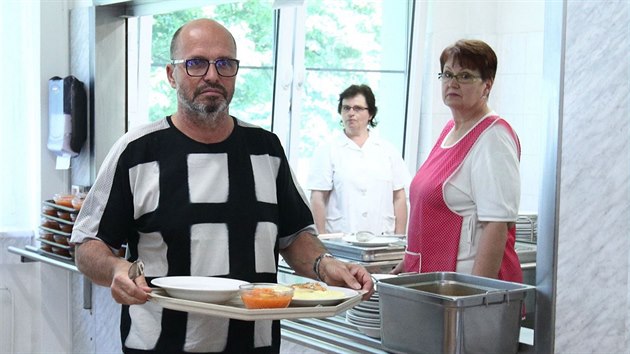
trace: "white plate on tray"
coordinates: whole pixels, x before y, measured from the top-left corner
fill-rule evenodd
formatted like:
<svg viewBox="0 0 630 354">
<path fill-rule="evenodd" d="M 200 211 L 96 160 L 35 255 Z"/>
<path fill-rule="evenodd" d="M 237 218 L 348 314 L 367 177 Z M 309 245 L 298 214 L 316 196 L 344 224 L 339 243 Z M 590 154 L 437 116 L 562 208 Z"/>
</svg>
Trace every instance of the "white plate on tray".
<svg viewBox="0 0 630 354">
<path fill-rule="evenodd" d="M 295 292 L 293 298 L 290 304 L 291 307 L 299 307 L 320 306 L 325 306 L 336 305 L 344 301 L 354 297 L 360 294 L 358 291 L 352 289 L 341 287 L 331 286 L 327 286 L 327 290 L 338 291 L 342 293 L 340 296 L 332 298 L 308 299 L 296 298 Z"/>
<path fill-rule="evenodd" d="M 224 303 L 235 297 L 238 293 L 240 285 L 249 283 L 244 281 L 227 278 L 214 277 L 192 276 L 172 276 L 153 279 L 151 283 L 155 286 L 163 288 L 169 296 L 187 300 L 212 303 Z"/>
<path fill-rule="evenodd" d="M 361 241 L 357 240 L 356 235 L 350 234 L 343 237 L 342 240 L 356 246 L 365 247 L 369 247 L 386 246 L 392 243 L 398 242 L 399 240 L 397 238 L 391 237 L 374 236 L 372 239 L 365 241 Z"/>
<path fill-rule="evenodd" d="M 321 318 L 332 317 L 349 309 L 361 302 L 361 298 L 362 294 L 358 292 L 356 296 L 349 298 L 334 306 L 323 306 L 291 307 L 275 309 L 246 309 L 239 297 L 235 297 L 226 303 L 222 304 L 217 304 L 186 300 L 170 297 L 164 289 L 153 289 L 149 296 L 150 301 L 162 307 L 180 311 L 248 321 L 259 320 L 272 320 L 306 318 Z"/>
</svg>

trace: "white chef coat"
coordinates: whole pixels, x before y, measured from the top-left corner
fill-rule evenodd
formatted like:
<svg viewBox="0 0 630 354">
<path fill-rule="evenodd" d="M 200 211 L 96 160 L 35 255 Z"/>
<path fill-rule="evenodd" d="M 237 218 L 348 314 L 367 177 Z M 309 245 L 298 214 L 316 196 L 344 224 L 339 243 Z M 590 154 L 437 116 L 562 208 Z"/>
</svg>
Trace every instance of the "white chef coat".
<svg viewBox="0 0 630 354">
<path fill-rule="evenodd" d="M 360 231 L 370 231 L 376 234 L 393 233 L 395 228 L 395 218 L 393 204 L 393 192 L 402 189 L 408 190 L 410 175 L 400 153 L 388 142 L 378 137 L 374 131 L 370 131 L 370 135 L 361 148 L 342 132 L 335 132 L 330 140 L 319 146 L 314 155 L 305 189 L 331 191 L 327 206 L 326 223 L 326 232 L 337 232 L 350 233 Z"/>
<path fill-rule="evenodd" d="M 450 209 L 463 217 L 457 265 L 456 271 L 471 274 L 482 231 L 481 221 L 513 222 L 517 219 L 520 200 L 520 177 L 517 145 L 505 126 L 495 124 L 487 129 L 479 138 L 463 161 L 458 170 L 445 182 L 443 189 L 445 202 Z M 497 115 L 494 111 L 487 115 Z"/>
</svg>

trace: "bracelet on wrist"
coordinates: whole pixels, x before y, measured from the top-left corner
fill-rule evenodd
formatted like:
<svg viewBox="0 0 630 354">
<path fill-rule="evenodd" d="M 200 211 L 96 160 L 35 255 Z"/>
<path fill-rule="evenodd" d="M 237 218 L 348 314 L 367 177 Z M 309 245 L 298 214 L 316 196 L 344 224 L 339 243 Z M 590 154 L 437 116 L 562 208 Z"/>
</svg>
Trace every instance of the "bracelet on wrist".
<svg viewBox="0 0 630 354">
<path fill-rule="evenodd" d="M 321 261 L 324 257 L 333 258 L 335 257 L 332 254 L 328 253 L 321 253 L 315 260 L 313 266 L 313 271 L 316 276 L 318 281 L 323 281 L 319 270 Z"/>
</svg>

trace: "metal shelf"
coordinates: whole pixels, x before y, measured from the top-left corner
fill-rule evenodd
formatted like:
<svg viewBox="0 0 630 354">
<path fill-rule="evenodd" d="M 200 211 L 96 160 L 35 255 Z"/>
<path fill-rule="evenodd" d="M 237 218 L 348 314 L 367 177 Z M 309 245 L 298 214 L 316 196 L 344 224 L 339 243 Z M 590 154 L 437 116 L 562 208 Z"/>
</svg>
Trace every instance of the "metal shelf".
<svg viewBox="0 0 630 354">
<path fill-rule="evenodd" d="M 31 246 L 27 246 L 23 249 L 12 246 L 8 246 L 8 251 L 21 256 L 21 261 L 25 263 L 37 261 L 50 265 L 81 274 L 76 265 L 72 262 L 64 259 L 60 257 L 56 258 L 52 255 L 45 255 L 40 253 L 38 248 Z M 92 283 L 87 277 L 83 276 L 83 309 L 92 309 Z"/>
<path fill-rule="evenodd" d="M 44 255 L 40 253 L 38 248 L 31 246 L 27 246 L 23 249 L 11 246 L 7 247 L 9 252 L 20 255 L 22 258 L 22 262 L 28 262 L 37 261 L 58 267 L 71 271 L 75 272 L 80 273 L 78 269 L 74 263 L 60 258 L 58 259 L 52 256 L 48 255 Z"/>
</svg>

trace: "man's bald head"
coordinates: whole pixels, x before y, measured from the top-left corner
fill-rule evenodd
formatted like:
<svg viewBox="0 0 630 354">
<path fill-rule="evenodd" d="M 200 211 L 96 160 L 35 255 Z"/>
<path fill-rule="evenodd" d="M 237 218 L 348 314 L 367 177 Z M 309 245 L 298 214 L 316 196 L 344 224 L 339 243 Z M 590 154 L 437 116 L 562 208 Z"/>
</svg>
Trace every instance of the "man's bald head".
<svg viewBox="0 0 630 354">
<path fill-rule="evenodd" d="M 170 53 L 171 59 L 176 59 L 176 54 L 180 44 L 179 38 L 183 32 L 190 32 L 201 29 L 205 30 L 209 30 L 213 33 L 220 33 L 222 32 L 230 37 L 234 46 L 234 53 L 236 53 L 236 42 L 233 36 L 230 31 L 217 21 L 205 18 L 201 18 L 190 21 L 180 27 L 174 34 L 171 41 L 170 49 Z"/>
</svg>

